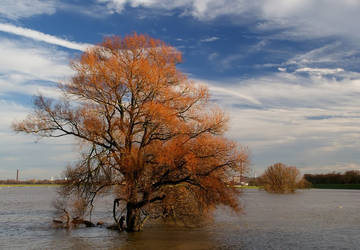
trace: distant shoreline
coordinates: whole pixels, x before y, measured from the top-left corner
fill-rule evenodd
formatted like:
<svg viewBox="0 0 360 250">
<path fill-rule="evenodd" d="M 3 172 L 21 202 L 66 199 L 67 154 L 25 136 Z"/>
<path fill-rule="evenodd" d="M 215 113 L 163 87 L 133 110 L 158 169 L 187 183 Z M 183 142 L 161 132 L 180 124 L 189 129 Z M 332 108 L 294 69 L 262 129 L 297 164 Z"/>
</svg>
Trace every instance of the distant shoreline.
<svg viewBox="0 0 360 250">
<path fill-rule="evenodd" d="M 0 184 L 0 187 L 37 187 L 54 186 L 61 186 L 61 184 Z"/>
<path fill-rule="evenodd" d="M 319 189 L 350 189 L 359 190 L 360 188 L 360 184 L 312 184 L 312 187 L 310 188 Z"/>
<path fill-rule="evenodd" d="M 315 189 L 345 189 L 360 190 L 360 184 L 315 184 L 310 188 Z M 51 183 L 43 184 L 22 184 L 18 183 L 20 184 L 0 184 L 0 187 L 49 187 L 53 187 L 60 186 L 63 184 L 55 184 L 57 183 L 49 184 Z M 259 186 L 246 186 L 236 185 L 233 187 L 243 189 L 260 189 L 263 187 Z"/>
<path fill-rule="evenodd" d="M 341 189 L 356 190 L 360 190 L 360 184 L 314 184 L 309 188 L 312 189 Z M 263 187 L 261 186 L 246 186 L 236 185 L 233 187 L 243 189 L 260 189 Z"/>
</svg>

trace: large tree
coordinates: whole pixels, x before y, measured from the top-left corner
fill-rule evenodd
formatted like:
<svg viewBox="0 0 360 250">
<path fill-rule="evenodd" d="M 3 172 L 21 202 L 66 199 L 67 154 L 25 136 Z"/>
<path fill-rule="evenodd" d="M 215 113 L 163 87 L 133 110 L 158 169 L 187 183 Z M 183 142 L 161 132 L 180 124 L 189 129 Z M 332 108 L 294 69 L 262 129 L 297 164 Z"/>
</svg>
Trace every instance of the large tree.
<svg viewBox="0 0 360 250">
<path fill-rule="evenodd" d="M 246 151 L 234 142 L 224 138 L 223 134 L 228 120 L 223 111 L 210 102 L 207 88 L 192 82 L 175 67 L 181 60 L 181 52 L 161 41 L 142 35 L 133 34 L 124 38 L 112 37 L 97 46 L 90 48 L 70 64 L 76 73 L 68 82 L 58 85 L 64 95 L 62 101 L 56 101 L 40 96 L 35 99 L 35 110 L 23 121 L 14 124 L 14 130 L 46 137 L 72 136 L 78 139 L 82 149 L 82 157 L 78 164 L 67 169 L 68 183 L 62 188 L 65 195 L 76 194 L 84 199 L 90 208 L 96 195 L 105 194 L 104 190 L 111 190 L 114 197 L 113 214 L 114 220 L 128 231 L 140 231 L 145 219 L 158 217 L 197 218 L 207 214 L 218 204 L 223 204 L 239 210 L 237 192 L 231 185 L 232 175 L 244 171 L 248 159 Z"/>
</svg>

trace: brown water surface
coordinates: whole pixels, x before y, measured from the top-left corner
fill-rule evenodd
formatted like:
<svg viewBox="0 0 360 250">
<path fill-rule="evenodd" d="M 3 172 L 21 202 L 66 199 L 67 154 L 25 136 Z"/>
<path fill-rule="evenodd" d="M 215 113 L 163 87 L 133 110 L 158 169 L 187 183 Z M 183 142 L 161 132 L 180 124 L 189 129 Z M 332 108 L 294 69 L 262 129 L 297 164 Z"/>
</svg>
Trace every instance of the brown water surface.
<svg viewBox="0 0 360 250">
<path fill-rule="evenodd" d="M 244 214 L 237 215 L 224 208 L 218 208 L 215 213 L 215 220 L 213 224 L 205 227 L 195 229 L 174 227 L 150 224 L 146 226 L 143 232 L 130 234 L 111 231 L 103 228 L 82 228 L 69 231 L 53 228 L 51 224 L 54 212 L 51 204 L 57 190 L 53 187 L 0 187 L 0 249 L 144 249 L 148 250 L 153 249 L 281 249 L 360 249 L 360 191 L 354 190 L 319 190 L 315 189 L 300 191 L 293 195 L 276 195 L 256 190 L 246 190 L 240 198 L 244 207 Z M 111 222 L 111 200 L 104 200 L 94 213 L 95 219 Z"/>
</svg>

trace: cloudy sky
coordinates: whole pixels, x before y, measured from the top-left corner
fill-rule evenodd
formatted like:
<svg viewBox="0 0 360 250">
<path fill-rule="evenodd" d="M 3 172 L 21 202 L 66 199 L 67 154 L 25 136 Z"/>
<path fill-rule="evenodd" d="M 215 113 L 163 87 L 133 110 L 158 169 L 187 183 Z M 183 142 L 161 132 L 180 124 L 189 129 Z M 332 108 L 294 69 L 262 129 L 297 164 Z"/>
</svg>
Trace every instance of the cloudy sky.
<svg viewBox="0 0 360 250">
<path fill-rule="evenodd" d="M 46 140 L 27 135 L 15 134 L 10 127 L 13 121 L 21 120 L 31 111 L 33 96 L 40 93 L 57 99 L 56 82 L 67 80 L 72 73 L 68 65 L 70 60 L 78 55 L 87 47 L 102 41 L 104 36 L 130 34 L 135 31 L 163 40 L 174 46 L 183 53 L 184 61 L 179 68 L 195 81 L 208 84 L 214 101 L 225 109 L 231 117 L 228 136 L 250 149 L 253 169 L 259 174 L 269 165 L 279 162 L 297 166 L 303 173 L 316 173 L 360 168 L 360 34 L 358 26 L 360 22 L 360 1 L 352 0 L 150 0 L 1 0 L 0 9 L 0 179 L 15 178 L 16 169 L 20 169 L 22 179 L 59 177 L 65 166 L 75 161 L 77 156 L 77 148 L 70 138 Z"/>
</svg>

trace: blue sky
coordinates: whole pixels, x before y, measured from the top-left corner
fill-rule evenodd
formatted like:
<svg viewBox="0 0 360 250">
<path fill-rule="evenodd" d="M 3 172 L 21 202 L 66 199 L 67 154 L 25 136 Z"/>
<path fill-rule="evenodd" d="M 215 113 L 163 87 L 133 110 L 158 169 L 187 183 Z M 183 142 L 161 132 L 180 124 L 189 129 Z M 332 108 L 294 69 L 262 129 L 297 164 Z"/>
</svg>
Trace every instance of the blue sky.
<svg viewBox="0 0 360 250">
<path fill-rule="evenodd" d="M 15 178 L 16 169 L 21 169 L 22 179 L 59 177 L 65 166 L 76 161 L 78 148 L 71 138 L 55 139 L 43 139 L 11 132 L 11 122 L 22 119 L 32 110 L 32 97 L 39 93 L 54 98 L 60 97 L 55 87 L 56 82 L 68 80 L 72 73 L 69 67 L 69 60 L 76 57 L 87 47 L 102 41 L 104 36 L 113 35 L 124 36 L 133 32 L 144 33 L 167 42 L 182 52 L 185 61 L 178 67 L 196 82 L 208 84 L 212 95 L 212 100 L 225 109 L 231 118 L 227 136 L 248 147 L 251 153 L 252 168 L 260 175 L 265 167 L 277 162 L 296 166 L 304 173 L 316 173 L 360 168 L 360 35 L 358 27 L 360 20 L 360 2 L 356 0 L 189 0 L 65 0 L 1 0 L 0 10 L 0 179 Z"/>
</svg>

